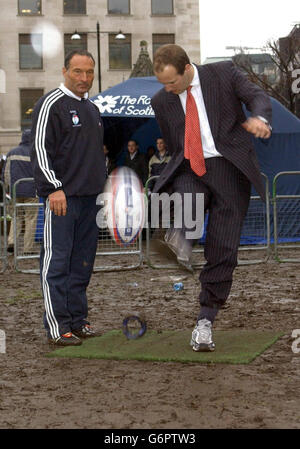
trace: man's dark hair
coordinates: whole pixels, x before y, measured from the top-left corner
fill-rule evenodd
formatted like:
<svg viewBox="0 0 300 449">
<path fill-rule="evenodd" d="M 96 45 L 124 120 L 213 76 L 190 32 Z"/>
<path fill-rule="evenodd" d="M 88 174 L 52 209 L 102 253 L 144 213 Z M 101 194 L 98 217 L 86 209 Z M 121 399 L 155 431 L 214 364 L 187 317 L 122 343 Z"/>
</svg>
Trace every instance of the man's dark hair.
<svg viewBox="0 0 300 449">
<path fill-rule="evenodd" d="M 171 65 L 175 67 L 178 73 L 178 74 L 182 75 L 184 73 L 186 65 L 190 64 L 190 60 L 187 54 L 183 48 L 175 44 L 167 44 L 158 48 L 154 55 L 153 62 L 153 68 L 155 73 L 163 71 L 164 67 L 168 65 Z"/>
<path fill-rule="evenodd" d="M 135 146 L 138 146 L 138 142 L 134 139 L 129 139 L 127 143 L 132 142 L 133 142 L 137 145 Z"/>
<path fill-rule="evenodd" d="M 77 55 L 84 56 L 91 58 L 95 66 L 95 61 L 93 55 L 89 52 L 86 50 L 82 50 L 78 49 L 72 51 L 66 55 L 64 63 L 64 67 L 68 70 L 70 66 L 70 62 L 73 57 L 73 56 Z"/>
</svg>

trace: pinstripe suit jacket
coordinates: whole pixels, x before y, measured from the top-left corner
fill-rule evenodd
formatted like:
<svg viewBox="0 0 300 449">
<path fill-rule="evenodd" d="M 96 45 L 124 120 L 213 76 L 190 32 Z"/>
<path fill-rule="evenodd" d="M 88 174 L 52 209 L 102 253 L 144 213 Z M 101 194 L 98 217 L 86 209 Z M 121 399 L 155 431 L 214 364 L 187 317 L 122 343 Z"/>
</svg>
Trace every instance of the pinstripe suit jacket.
<svg viewBox="0 0 300 449">
<path fill-rule="evenodd" d="M 242 107 L 243 102 L 253 116 L 262 116 L 271 123 L 271 103 L 267 94 L 255 84 L 251 82 L 230 62 L 220 62 L 201 66 L 197 66 L 208 119 L 216 147 L 219 153 L 231 162 L 246 175 L 262 198 L 265 199 L 265 191 L 261 177 L 260 170 L 251 136 L 240 124 L 246 120 Z M 172 157 L 155 185 L 155 192 L 164 190 L 167 184 L 171 182 L 174 173 L 184 159 L 184 149 L 185 115 L 178 95 L 168 92 L 163 88 L 153 96 L 151 103 L 158 123 L 169 152 Z"/>
</svg>

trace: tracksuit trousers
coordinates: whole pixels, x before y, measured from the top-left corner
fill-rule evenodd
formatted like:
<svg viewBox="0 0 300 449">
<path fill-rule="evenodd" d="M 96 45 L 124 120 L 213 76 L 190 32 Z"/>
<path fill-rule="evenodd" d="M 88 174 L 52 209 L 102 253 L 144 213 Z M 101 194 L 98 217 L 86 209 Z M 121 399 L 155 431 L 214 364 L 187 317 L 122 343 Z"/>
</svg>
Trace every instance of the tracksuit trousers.
<svg viewBox="0 0 300 449">
<path fill-rule="evenodd" d="M 93 269 L 97 245 L 98 234 L 99 230 L 96 223 L 96 216 L 99 208 L 96 204 L 96 196 L 88 196 L 84 197 L 67 197 L 67 216 L 56 216 L 50 209 L 48 199 L 45 204 L 44 236 L 40 259 L 41 267 L 41 283 L 45 307 L 44 324 L 49 338 L 57 338 L 61 335 L 76 329 L 87 323 L 88 309 L 86 292 Z"/>
</svg>

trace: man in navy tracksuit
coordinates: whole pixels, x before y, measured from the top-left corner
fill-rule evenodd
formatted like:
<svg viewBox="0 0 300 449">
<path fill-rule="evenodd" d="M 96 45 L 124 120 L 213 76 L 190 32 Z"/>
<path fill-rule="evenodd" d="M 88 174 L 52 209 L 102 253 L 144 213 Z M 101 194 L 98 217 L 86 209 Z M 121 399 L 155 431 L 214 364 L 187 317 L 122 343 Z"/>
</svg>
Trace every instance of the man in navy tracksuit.
<svg viewBox="0 0 300 449">
<path fill-rule="evenodd" d="M 86 292 L 92 272 L 96 252 L 98 232 L 96 221 L 97 208 L 96 197 L 102 191 L 106 174 L 103 146 L 103 125 L 98 108 L 88 98 L 88 92 L 93 84 L 95 62 L 93 56 L 85 51 L 75 51 L 66 57 L 63 73 L 65 80 L 64 84 L 43 96 L 37 103 L 34 112 L 32 131 L 33 139 L 31 157 L 38 195 L 45 198 L 44 242 L 41 254 L 41 283 L 45 306 L 44 323 L 50 343 L 61 345 L 80 345 L 81 339 L 97 335 L 87 320 L 88 312 Z"/>
</svg>

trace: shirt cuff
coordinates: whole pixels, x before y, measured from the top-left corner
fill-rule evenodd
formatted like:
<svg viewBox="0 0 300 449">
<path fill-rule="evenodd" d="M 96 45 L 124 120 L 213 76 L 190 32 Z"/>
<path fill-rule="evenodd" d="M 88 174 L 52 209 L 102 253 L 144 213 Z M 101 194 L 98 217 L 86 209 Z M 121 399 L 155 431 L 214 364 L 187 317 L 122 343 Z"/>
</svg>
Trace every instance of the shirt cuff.
<svg viewBox="0 0 300 449">
<path fill-rule="evenodd" d="M 267 124 L 267 125 L 270 129 L 272 132 L 272 128 L 269 122 L 268 121 L 268 120 L 261 116 L 255 116 L 262 121 L 266 124 Z"/>
</svg>

